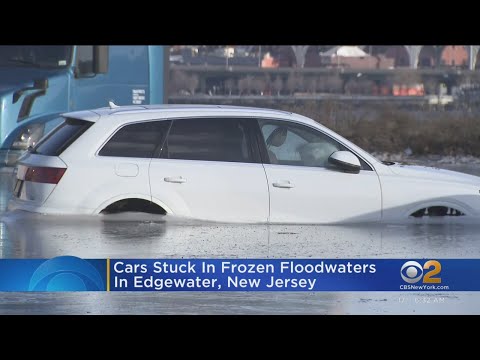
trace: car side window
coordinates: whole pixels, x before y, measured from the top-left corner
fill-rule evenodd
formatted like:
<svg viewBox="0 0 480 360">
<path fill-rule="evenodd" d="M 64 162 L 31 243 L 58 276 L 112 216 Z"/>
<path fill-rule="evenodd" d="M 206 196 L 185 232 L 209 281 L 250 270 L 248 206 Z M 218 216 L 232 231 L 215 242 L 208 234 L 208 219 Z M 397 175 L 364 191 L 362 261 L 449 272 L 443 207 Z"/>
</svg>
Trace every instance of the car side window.
<svg viewBox="0 0 480 360">
<path fill-rule="evenodd" d="M 255 162 L 249 140 L 248 119 L 228 118 L 193 118 L 189 119 L 178 119 L 174 120 L 161 154 L 162 158 L 172 159 L 191 160 L 235 162 L 244 162 L 246 163 Z"/>
<path fill-rule="evenodd" d="M 271 164 L 317 167 L 329 167 L 328 158 L 334 152 L 348 150 L 346 147 L 324 134 L 311 128 L 306 126 L 285 121 L 273 120 L 259 119 L 259 124 L 269 159 Z M 360 158 L 363 170 L 371 170 L 369 166 Z"/>
<path fill-rule="evenodd" d="M 93 59 L 94 55 L 93 50 L 93 46 L 89 45 L 90 46 L 82 45 L 81 46 L 77 46 L 77 66 L 80 74 L 84 75 L 88 74 L 92 74 L 94 73 L 93 66 Z"/>
<path fill-rule="evenodd" d="M 129 157 L 145 158 L 149 158 L 153 157 L 155 149 L 157 149 L 163 142 L 170 126 L 170 121 L 163 120 L 161 121 L 154 121 L 131 124 L 124 126 L 117 131 L 103 147 L 97 155 L 102 156 Z"/>
</svg>

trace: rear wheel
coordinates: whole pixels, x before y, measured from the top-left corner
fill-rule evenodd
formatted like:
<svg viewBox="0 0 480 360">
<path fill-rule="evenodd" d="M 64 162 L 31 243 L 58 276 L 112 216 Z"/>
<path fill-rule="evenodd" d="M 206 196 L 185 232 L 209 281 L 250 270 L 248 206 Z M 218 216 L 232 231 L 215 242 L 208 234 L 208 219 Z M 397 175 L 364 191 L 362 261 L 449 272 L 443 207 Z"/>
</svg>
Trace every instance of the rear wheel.
<svg viewBox="0 0 480 360">
<path fill-rule="evenodd" d="M 135 199 L 124 199 L 116 202 L 108 206 L 99 213 L 104 214 L 112 214 L 126 212 L 140 212 L 152 214 L 158 214 L 165 215 L 166 211 L 158 205 L 152 202 L 147 200 L 134 198 Z"/>
</svg>

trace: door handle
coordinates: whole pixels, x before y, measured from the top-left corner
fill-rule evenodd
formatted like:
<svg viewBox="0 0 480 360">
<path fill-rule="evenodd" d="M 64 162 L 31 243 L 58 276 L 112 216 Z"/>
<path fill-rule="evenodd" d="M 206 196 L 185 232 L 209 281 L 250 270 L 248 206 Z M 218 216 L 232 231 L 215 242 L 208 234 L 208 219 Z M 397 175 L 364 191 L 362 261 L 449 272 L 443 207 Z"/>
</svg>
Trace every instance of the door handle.
<svg viewBox="0 0 480 360">
<path fill-rule="evenodd" d="M 181 176 L 177 176 L 179 177 L 165 177 L 164 180 L 165 182 L 178 183 L 185 183 L 186 181 L 186 179 Z"/>
<path fill-rule="evenodd" d="M 292 188 L 295 186 L 289 181 L 278 181 L 280 182 L 276 182 L 272 183 L 272 186 L 280 188 Z"/>
</svg>

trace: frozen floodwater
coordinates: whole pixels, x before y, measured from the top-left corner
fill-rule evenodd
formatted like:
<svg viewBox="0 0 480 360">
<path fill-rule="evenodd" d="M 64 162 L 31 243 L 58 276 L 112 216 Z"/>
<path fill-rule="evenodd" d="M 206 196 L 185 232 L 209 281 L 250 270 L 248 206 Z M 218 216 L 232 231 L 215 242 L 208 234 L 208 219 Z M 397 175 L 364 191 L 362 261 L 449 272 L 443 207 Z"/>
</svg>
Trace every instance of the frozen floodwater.
<svg viewBox="0 0 480 360">
<path fill-rule="evenodd" d="M 71 255 L 86 258 L 330 258 L 480 258 L 480 224 L 449 222 L 414 222 L 402 224 L 327 226 L 271 225 L 249 225 L 205 223 L 152 215 L 126 214 L 93 217 L 85 216 L 48 216 L 19 212 L 9 213 L 5 211 L 11 188 L 11 175 L 4 171 L 0 176 L 0 258 L 48 258 L 63 255 Z M 480 294 L 473 292 L 416 293 L 394 292 L 267 292 L 205 293 L 167 292 L 145 293 L 66 293 L 0 293 L 0 314 L 480 314 Z M 480 175 L 480 164 L 460 165 L 448 164 L 442 167 Z"/>
</svg>

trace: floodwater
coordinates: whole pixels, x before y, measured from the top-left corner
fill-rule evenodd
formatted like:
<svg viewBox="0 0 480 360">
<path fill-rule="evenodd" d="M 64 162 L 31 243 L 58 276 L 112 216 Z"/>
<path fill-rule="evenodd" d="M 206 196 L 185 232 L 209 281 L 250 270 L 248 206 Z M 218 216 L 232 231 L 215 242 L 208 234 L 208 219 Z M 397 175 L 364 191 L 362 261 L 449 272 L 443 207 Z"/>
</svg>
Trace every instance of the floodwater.
<svg viewBox="0 0 480 360">
<path fill-rule="evenodd" d="M 336 226 L 252 225 L 205 223 L 174 218 L 135 214 L 125 214 L 93 217 L 85 216 L 49 216 L 19 212 L 9 213 L 5 211 L 11 188 L 11 175 L 4 171 L 0 176 L 0 258 L 49 258 L 62 255 L 72 255 L 84 258 L 329 258 L 480 258 L 480 224 L 459 223 L 454 221 L 446 223 L 419 223 Z M 408 293 L 404 292 L 202 292 L 116 292 L 10 293 L 0 293 L 0 314 L 480 314 L 480 293 L 472 292 Z M 448 168 L 480 175 L 480 165 Z"/>
</svg>

